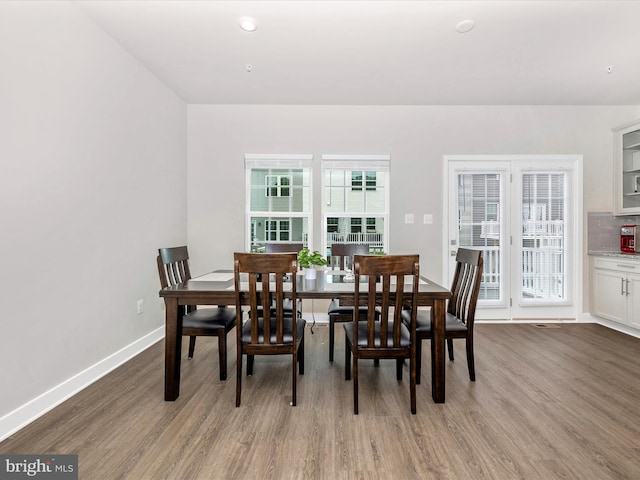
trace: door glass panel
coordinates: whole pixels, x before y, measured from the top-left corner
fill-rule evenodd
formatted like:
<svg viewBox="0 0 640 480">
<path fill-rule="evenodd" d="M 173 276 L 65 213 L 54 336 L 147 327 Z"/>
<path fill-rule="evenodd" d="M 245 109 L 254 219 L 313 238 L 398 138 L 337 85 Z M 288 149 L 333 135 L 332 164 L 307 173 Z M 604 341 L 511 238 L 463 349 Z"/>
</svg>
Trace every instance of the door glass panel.
<svg viewBox="0 0 640 480">
<path fill-rule="evenodd" d="M 458 234 L 458 245 L 464 247 L 470 247 L 483 250 L 484 266 L 483 276 L 479 296 L 479 300 L 501 300 L 501 230 L 501 173 L 458 173 L 457 178 Z"/>
<path fill-rule="evenodd" d="M 536 173 L 522 174 L 522 227 L 521 276 L 522 280 L 520 296 L 521 300 L 566 300 L 565 224 L 567 219 L 566 204 L 566 182 L 565 173 Z"/>
</svg>

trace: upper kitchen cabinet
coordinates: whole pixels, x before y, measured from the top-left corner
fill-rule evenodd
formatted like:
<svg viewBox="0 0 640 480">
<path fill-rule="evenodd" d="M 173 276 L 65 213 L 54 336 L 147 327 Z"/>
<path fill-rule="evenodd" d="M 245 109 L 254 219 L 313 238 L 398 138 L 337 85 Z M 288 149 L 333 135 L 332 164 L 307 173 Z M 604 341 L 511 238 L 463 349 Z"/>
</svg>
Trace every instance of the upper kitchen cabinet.
<svg viewBox="0 0 640 480">
<path fill-rule="evenodd" d="M 640 214 L 640 120 L 613 129 L 614 139 L 614 192 L 615 214 L 620 215 L 635 215 Z"/>
</svg>

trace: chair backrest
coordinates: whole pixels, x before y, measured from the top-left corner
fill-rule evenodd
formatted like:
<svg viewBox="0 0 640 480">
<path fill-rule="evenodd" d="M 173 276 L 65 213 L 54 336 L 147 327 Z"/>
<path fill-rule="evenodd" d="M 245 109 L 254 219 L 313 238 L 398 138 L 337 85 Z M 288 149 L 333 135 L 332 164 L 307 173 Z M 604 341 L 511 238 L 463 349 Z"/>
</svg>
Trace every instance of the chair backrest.
<svg viewBox="0 0 640 480">
<path fill-rule="evenodd" d="M 265 243 L 265 253 L 297 253 L 304 248 L 303 243 Z"/>
<path fill-rule="evenodd" d="M 371 255 L 355 255 L 354 260 L 355 287 L 354 292 L 354 305 L 367 305 L 367 348 L 389 348 L 399 346 L 402 320 L 401 313 L 403 305 L 411 308 L 412 315 L 411 330 L 412 339 L 415 338 L 417 307 L 417 298 L 419 287 L 419 255 L 387 255 L 383 256 Z M 360 275 L 367 275 L 367 303 L 361 302 L 360 285 Z M 376 305 L 380 313 L 379 329 L 380 328 L 379 342 L 376 346 Z M 357 337 L 358 327 L 354 324 L 354 349 L 358 343 Z M 358 322 L 358 309 L 354 308 L 354 323 Z M 396 301 L 397 297 L 404 298 L 404 303 L 396 306 Z M 390 320 L 393 320 L 393 329 L 389 329 Z M 405 277 L 410 277 L 411 283 L 405 282 Z M 379 277 L 381 289 L 377 289 Z M 394 317 L 389 318 L 392 312 Z"/>
<path fill-rule="evenodd" d="M 158 250 L 157 263 L 161 286 L 163 288 L 185 282 L 191 278 L 188 261 L 189 260 L 188 251 L 186 246 L 179 246 L 181 247 L 161 248 Z"/>
<path fill-rule="evenodd" d="M 296 281 L 297 263 L 297 254 L 290 253 L 257 254 L 247 253 L 234 253 L 234 278 L 237 312 L 241 311 L 244 295 L 248 298 L 250 307 L 249 318 L 251 325 L 251 345 L 275 345 L 284 343 L 284 320 L 292 321 L 291 314 L 285 315 L 284 299 L 284 275 L 291 275 L 291 292 L 293 304 L 297 303 Z M 293 337 L 293 345 L 295 345 L 297 334 L 294 321 L 294 325 L 291 329 Z M 259 331 L 259 321 L 264 315 L 264 332 Z M 247 283 L 241 283 L 241 274 L 247 274 Z M 275 338 L 273 343 L 271 329 L 275 322 Z M 239 336 L 242 328 L 238 327 Z M 258 311 L 260 305 L 262 310 Z"/>
<path fill-rule="evenodd" d="M 349 268 L 353 269 L 353 259 L 354 255 L 365 255 L 370 253 L 370 245 L 367 243 L 333 243 L 331 246 L 331 268 L 338 266 L 340 270 L 345 270 L 345 268 Z"/>
<path fill-rule="evenodd" d="M 477 301 L 482 277 L 483 267 L 483 259 L 481 250 L 474 250 L 463 248 L 459 248 L 456 257 L 456 268 L 451 289 L 452 293 L 452 297 L 449 301 L 447 312 L 455 316 L 467 325 L 468 329 L 472 328 L 474 320 Z"/>
</svg>

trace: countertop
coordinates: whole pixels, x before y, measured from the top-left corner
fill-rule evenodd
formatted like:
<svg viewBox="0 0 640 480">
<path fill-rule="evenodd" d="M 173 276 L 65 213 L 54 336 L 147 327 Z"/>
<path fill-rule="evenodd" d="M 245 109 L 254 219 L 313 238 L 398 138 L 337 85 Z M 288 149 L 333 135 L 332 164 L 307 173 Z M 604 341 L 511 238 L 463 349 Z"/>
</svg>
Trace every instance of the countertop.
<svg viewBox="0 0 640 480">
<path fill-rule="evenodd" d="M 637 260 L 640 259 L 640 253 L 625 253 L 617 251 L 589 251 L 587 255 L 604 257 L 621 258 L 633 260 Z"/>
</svg>

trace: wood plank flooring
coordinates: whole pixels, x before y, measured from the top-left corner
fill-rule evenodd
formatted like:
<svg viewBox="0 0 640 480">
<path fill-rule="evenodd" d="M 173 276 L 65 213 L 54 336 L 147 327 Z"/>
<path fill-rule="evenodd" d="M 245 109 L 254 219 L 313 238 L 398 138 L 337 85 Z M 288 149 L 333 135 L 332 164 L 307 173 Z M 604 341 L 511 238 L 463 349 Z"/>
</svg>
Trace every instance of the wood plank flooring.
<svg viewBox="0 0 640 480">
<path fill-rule="evenodd" d="M 410 415 L 407 366 L 403 383 L 395 381 L 395 362 L 383 360 L 379 368 L 365 362 L 360 371 L 360 415 L 353 415 L 352 384 L 344 379 L 344 338 L 340 327 L 336 336 L 335 363 L 328 362 L 328 327 L 321 325 L 306 331 L 306 374 L 298 379 L 298 407 L 290 407 L 290 363 L 287 357 L 256 357 L 254 376 L 244 378 L 242 406 L 235 409 L 235 360 L 234 331 L 229 338 L 229 381 L 218 381 L 216 339 L 198 339 L 194 360 L 183 359 L 181 394 L 176 402 L 163 402 L 163 342 L 157 344 L 0 444 L 0 453 L 78 453 L 81 480 L 141 479 L 386 479 L 640 479 L 640 340 L 593 324 L 574 324 L 544 329 L 527 324 L 505 325 L 479 324 L 476 328 L 476 383 L 469 383 L 463 341 L 456 341 L 456 362 L 447 362 L 447 403 L 436 406 L 431 399 L 429 348 L 425 342 L 422 384 L 418 386 L 417 415 Z"/>
</svg>

